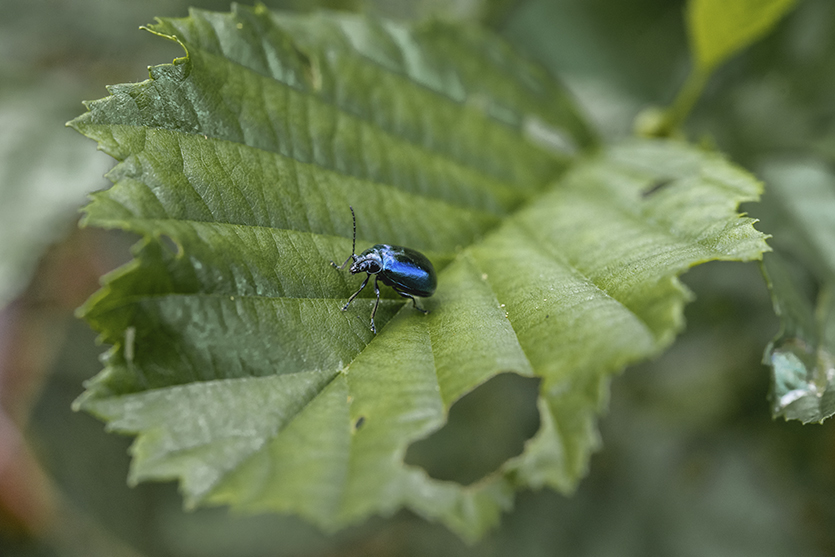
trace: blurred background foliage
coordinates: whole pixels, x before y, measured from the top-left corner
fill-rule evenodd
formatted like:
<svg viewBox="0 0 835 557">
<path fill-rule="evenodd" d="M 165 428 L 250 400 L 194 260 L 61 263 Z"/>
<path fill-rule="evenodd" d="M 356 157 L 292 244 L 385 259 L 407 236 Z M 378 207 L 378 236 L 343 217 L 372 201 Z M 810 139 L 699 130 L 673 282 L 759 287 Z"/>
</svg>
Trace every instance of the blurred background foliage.
<svg viewBox="0 0 835 557">
<path fill-rule="evenodd" d="M 126 486 L 129 439 L 103 433 L 101 422 L 69 409 L 83 382 L 101 369 L 93 333 L 71 314 L 97 287 L 99 275 L 127 260 L 132 237 L 99 230 L 74 229 L 85 193 L 108 185 L 102 175 L 113 162 L 62 124 L 83 111 L 80 101 L 105 96 L 103 85 L 147 79 L 146 65 L 164 63 L 182 54 L 177 46 L 136 29 L 157 16 L 184 16 L 188 6 L 227 11 L 227 1 L 5 0 L 0 27 L 0 440 L 0 556 L 117 556 L 542 555 L 835 555 L 835 431 L 831 422 L 810 426 L 770 418 L 768 369 L 761 365 L 763 350 L 779 328 L 758 266 L 718 263 L 698 267 L 683 277 L 697 297 L 687 308 L 687 331 L 658 360 L 629 369 L 613 383 L 609 411 L 601 422 L 603 450 L 592 459 L 590 474 L 570 499 L 548 491 L 522 494 L 501 527 L 470 548 L 447 530 L 404 512 L 326 536 L 292 516 L 231 516 L 224 508 L 184 512 L 174 483 Z M 436 16 L 478 22 L 492 28 L 565 81 L 606 139 L 631 135 L 635 117 L 643 108 L 670 104 L 690 69 L 682 2 L 666 0 L 358 0 L 310 2 L 266 1 L 271 9 L 362 9 L 405 20 Z M 829 0 L 804 0 L 768 37 L 721 67 L 711 80 L 684 129 L 689 139 L 723 152 L 756 173 L 788 161 L 794 170 L 808 164 L 831 174 L 835 149 L 835 5 Z M 424 466 L 433 476 L 471 483 L 518 451 L 537 426 L 536 413 L 526 412 L 536 387 L 530 380 L 504 374 L 454 405 L 449 426 L 411 448 L 406 459 Z M 764 219 L 760 229 L 778 235 L 780 208 L 767 189 L 763 202 L 746 209 Z M 802 252 L 793 259 L 811 297 L 818 287 L 813 263 Z M 774 238 L 786 253 L 794 252 L 789 233 Z M 505 443 L 486 443 L 485 429 Z"/>
</svg>

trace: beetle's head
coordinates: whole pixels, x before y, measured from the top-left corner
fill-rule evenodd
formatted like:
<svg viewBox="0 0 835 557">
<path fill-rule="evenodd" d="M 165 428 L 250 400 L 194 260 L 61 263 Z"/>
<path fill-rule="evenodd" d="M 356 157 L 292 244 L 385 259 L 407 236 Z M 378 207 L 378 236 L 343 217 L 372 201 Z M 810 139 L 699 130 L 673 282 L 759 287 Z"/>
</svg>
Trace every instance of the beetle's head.
<svg viewBox="0 0 835 557">
<path fill-rule="evenodd" d="M 352 274 L 363 272 L 370 274 L 377 274 L 383 269 L 382 259 L 379 254 L 371 252 L 373 253 L 364 253 L 356 257 L 354 262 L 349 269 Z"/>
</svg>

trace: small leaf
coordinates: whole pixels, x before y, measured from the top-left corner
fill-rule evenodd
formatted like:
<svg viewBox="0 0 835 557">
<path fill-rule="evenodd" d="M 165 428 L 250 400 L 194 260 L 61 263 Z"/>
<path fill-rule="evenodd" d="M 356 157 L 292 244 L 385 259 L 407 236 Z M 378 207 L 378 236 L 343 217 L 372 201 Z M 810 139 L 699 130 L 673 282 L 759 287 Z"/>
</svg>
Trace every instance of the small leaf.
<svg viewBox="0 0 835 557">
<path fill-rule="evenodd" d="M 151 81 L 116 87 L 71 124 L 121 162 L 108 175 L 115 185 L 87 206 L 85 223 L 140 233 L 132 262 L 105 277 L 104 287 L 79 311 L 113 347 L 77 406 L 104 418 L 114 430 L 137 435 L 131 480 L 179 478 L 188 504 L 227 504 L 246 511 L 295 511 L 328 530 L 405 506 L 426 517 L 441 520 L 468 540 L 479 537 L 511 505 L 514 491 L 528 486 L 573 490 L 598 442 L 594 422 L 603 402 L 608 378 L 627 364 L 658 354 L 682 327 L 682 307 L 689 295 L 676 276 L 704 260 L 757 260 L 768 246 L 736 206 L 759 195 L 760 183 L 719 157 L 673 142 L 631 142 L 572 158 L 531 132 L 531 126 L 556 132 L 582 151 L 595 140 L 558 84 L 491 35 L 475 28 L 437 23 L 412 28 L 364 17 L 328 14 L 294 16 L 238 6 L 230 15 L 193 10 L 189 19 L 159 21 L 152 31 L 181 42 L 189 56 L 151 70 Z M 408 446 L 443 426 L 451 404 L 490 378 L 505 371 L 540 377 L 540 429 L 521 454 L 472 486 L 437 480 L 403 461 Z M 351 252 L 351 204 L 357 211 L 357 249 L 384 241 L 425 251 L 439 271 L 438 293 L 421 302 L 432 313 L 425 317 L 384 287 L 375 337 L 368 328 L 374 293 L 365 291 L 345 312 L 339 310 L 360 279 L 329 267 Z"/>
<path fill-rule="evenodd" d="M 693 67 L 671 105 L 662 111 L 651 107 L 639 114 L 635 121 L 635 130 L 639 135 L 649 137 L 669 137 L 678 135 L 681 127 L 701 96 L 711 74 L 717 66 L 737 52 L 764 36 L 794 4 L 796 0 L 690 0 L 687 5 L 687 21 Z"/>
<path fill-rule="evenodd" d="M 799 420 L 805 423 L 821 422 L 835 413 L 835 294 L 835 284 L 828 284 L 822 290 L 814 307 L 799 287 L 784 261 L 777 254 L 765 257 L 764 268 L 768 278 L 775 311 L 781 319 L 781 331 L 767 348 L 765 361 L 772 369 L 772 399 L 774 416 Z"/>
<path fill-rule="evenodd" d="M 774 218 L 779 224 L 782 250 L 765 258 L 763 266 L 770 288 L 775 311 L 781 320 L 781 331 L 766 349 L 765 363 L 772 368 L 772 398 L 774 415 L 806 422 L 821 422 L 835 413 L 835 241 L 835 178 L 826 166 L 812 161 L 770 163 L 762 171 L 769 178 L 771 203 L 781 209 L 782 214 Z M 781 252 L 796 254 L 790 265 L 786 257 L 777 255 Z"/>
<path fill-rule="evenodd" d="M 703 73 L 707 73 L 739 51 L 755 42 L 768 33 L 772 28 L 795 4 L 796 0 L 689 0 L 687 7 L 687 20 L 693 58 L 696 65 Z"/>
</svg>

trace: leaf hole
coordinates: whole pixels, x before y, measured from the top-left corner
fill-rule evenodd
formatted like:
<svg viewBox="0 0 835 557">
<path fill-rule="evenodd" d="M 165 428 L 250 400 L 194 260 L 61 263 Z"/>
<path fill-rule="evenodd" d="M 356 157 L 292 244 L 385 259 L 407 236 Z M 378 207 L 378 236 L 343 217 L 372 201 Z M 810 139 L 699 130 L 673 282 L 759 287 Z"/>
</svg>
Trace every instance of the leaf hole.
<svg viewBox="0 0 835 557">
<path fill-rule="evenodd" d="M 642 192 L 642 197 L 646 198 L 656 193 L 662 189 L 672 184 L 674 181 L 673 179 L 666 178 L 662 179 L 659 179 L 651 183 L 647 189 Z"/>
<path fill-rule="evenodd" d="M 525 442 L 535 434 L 539 427 L 539 416 L 536 405 L 540 380 L 520 376 L 513 373 L 505 373 L 494 377 L 457 401 L 450 409 L 447 424 L 427 438 L 413 443 L 408 449 L 405 460 L 409 464 L 421 466 L 434 478 L 467 485 L 477 481 L 500 467 L 502 463 L 523 451 Z"/>
<path fill-rule="evenodd" d="M 170 236 L 166 234 L 160 234 L 158 237 L 161 244 L 165 248 L 173 255 L 178 258 L 183 255 L 183 250 L 181 245 L 175 240 Z"/>
</svg>

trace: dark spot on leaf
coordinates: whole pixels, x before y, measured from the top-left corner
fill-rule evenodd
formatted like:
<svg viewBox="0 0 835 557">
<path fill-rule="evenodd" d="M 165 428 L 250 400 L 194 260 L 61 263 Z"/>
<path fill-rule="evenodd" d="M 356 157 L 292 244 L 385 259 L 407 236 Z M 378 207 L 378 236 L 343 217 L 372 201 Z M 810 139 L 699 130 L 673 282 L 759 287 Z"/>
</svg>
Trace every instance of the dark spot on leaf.
<svg viewBox="0 0 835 557">
<path fill-rule="evenodd" d="M 674 182 L 674 180 L 669 178 L 663 178 L 665 179 L 660 179 L 651 184 L 647 189 L 642 192 L 642 196 L 645 198 L 655 193 Z"/>
<path fill-rule="evenodd" d="M 428 438 L 413 443 L 409 448 L 405 459 L 406 463 L 422 466 L 433 478 L 455 481 L 466 485 L 477 481 L 498 468 L 504 462 L 522 452 L 525 441 L 534 435 L 540 425 L 536 404 L 540 380 L 521 376 L 511 373 L 504 373 L 493 378 L 459 400 L 451 407 L 447 424 Z"/>
<path fill-rule="evenodd" d="M 359 430 L 363 425 L 365 421 L 365 417 L 364 416 L 360 416 L 356 421 L 354 425 L 354 430 Z"/>
</svg>

